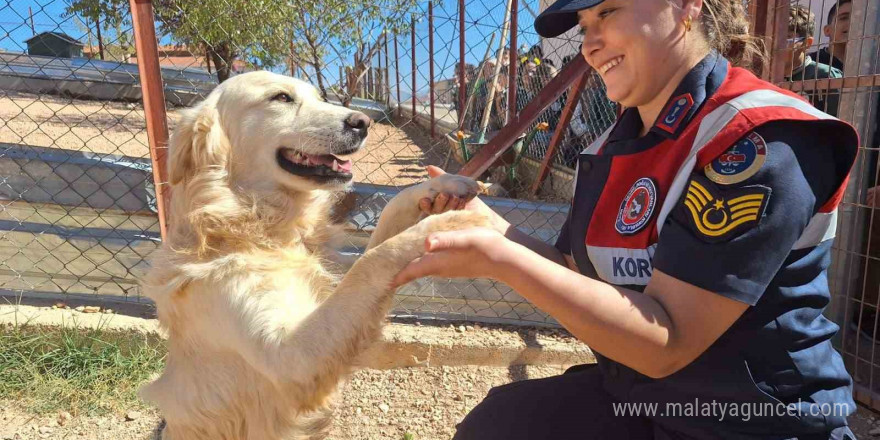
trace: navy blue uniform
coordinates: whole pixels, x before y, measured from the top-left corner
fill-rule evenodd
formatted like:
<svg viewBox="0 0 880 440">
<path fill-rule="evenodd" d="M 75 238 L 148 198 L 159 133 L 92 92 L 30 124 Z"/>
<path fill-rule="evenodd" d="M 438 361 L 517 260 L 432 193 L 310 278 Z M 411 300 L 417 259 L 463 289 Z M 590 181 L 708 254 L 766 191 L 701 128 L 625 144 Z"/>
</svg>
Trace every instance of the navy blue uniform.
<svg viewBox="0 0 880 440">
<path fill-rule="evenodd" d="M 613 128 L 579 156 L 575 197 L 556 247 L 573 258 L 582 274 L 642 292 L 655 269 L 693 285 L 751 306 L 744 315 L 695 361 L 668 377 L 654 380 L 597 353 L 598 367 L 581 367 L 559 377 L 508 385 L 494 391 L 461 423 L 456 439 L 532 438 L 803 439 L 855 438 L 846 426 L 846 417 L 854 411 L 851 379 L 830 340 L 839 327 L 821 314 L 830 300 L 827 275 L 838 207 L 859 141 L 853 128 L 815 109 L 801 99 L 761 81 L 712 52 L 686 76 L 649 132 L 640 138 L 641 121 L 636 109 L 627 109 Z"/>
</svg>

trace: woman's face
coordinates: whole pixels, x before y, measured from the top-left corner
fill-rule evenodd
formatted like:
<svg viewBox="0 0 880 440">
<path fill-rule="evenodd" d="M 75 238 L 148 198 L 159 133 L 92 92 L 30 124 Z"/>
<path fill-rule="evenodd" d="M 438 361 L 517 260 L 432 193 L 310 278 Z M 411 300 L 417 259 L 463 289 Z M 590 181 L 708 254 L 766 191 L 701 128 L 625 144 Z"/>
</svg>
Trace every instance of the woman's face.
<svg viewBox="0 0 880 440">
<path fill-rule="evenodd" d="M 579 21 L 583 35 L 582 54 L 586 60 L 601 76 L 606 85 L 609 99 L 629 107 L 637 107 L 653 100 L 667 85 L 684 59 L 683 44 L 674 44 L 681 39 L 684 32 L 683 21 L 686 12 L 672 0 L 607 0 L 600 4 L 578 13 Z"/>
</svg>

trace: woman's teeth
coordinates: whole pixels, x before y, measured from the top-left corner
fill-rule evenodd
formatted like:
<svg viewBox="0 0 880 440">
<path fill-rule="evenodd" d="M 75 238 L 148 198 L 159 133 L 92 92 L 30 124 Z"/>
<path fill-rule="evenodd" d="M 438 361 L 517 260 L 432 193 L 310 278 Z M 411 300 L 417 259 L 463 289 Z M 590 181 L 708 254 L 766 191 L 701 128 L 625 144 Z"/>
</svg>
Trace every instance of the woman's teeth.
<svg viewBox="0 0 880 440">
<path fill-rule="evenodd" d="M 603 65 L 599 67 L 599 73 L 604 75 L 608 71 L 622 62 L 624 56 L 620 56 L 615 58 Z"/>
</svg>

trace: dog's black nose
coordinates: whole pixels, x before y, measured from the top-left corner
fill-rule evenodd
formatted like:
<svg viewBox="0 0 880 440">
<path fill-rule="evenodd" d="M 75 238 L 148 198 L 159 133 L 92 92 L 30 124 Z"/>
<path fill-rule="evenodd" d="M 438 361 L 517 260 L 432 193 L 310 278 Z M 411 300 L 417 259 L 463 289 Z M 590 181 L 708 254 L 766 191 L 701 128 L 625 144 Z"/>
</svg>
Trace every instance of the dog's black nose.
<svg viewBox="0 0 880 440">
<path fill-rule="evenodd" d="M 346 125 L 351 128 L 358 131 L 366 131 L 370 126 L 372 122 L 370 118 L 366 114 L 359 112 L 352 112 L 349 116 L 345 121 Z"/>
</svg>

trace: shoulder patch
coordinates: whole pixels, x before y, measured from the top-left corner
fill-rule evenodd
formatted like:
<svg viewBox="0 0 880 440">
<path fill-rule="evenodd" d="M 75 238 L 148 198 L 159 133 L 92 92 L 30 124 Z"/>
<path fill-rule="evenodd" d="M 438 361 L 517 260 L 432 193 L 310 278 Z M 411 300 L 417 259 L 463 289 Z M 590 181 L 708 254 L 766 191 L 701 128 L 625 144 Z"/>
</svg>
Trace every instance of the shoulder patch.
<svg viewBox="0 0 880 440">
<path fill-rule="evenodd" d="M 674 134 L 677 130 L 679 126 L 684 119 L 694 103 L 693 97 L 688 93 L 674 97 L 671 99 L 662 113 L 655 125 L 666 132 Z"/>
<path fill-rule="evenodd" d="M 703 168 L 705 175 L 714 182 L 726 185 L 740 183 L 755 175 L 761 168 L 766 160 L 767 150 L 767 145 L 764 139 L 755 132 L 751 132 Z"/>
<path fill-rule="evenodd" d="M 721 188 L 701 176 L 694 175 L 689 182 L 685 193 L 673 213 L 673 217 L 687 227 L 699 238 L 710 243 L 728 241 L 757 226 L 763 217 L 771 192 L 769 187 L 758 185 L 736 188 Z"/>
</svg>

